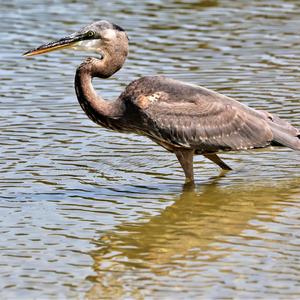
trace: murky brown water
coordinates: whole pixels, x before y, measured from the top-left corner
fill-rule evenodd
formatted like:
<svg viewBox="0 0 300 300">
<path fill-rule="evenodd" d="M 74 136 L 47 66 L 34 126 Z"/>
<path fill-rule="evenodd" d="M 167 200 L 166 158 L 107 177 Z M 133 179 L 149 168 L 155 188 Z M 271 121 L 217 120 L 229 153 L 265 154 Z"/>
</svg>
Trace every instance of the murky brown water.
<svg viewBox="0 0 300 300">
<path fill-rule="evenodd" d="M 183 190 L 183 173 L 174 157 L 143 137 L 110 132 L 94 125 L 84 114 L 77 103 L 73 87 L 74 70 L 83 58 L 81 53 L 59 52 L 30 59 L 21 58 L 23 52 L 44 42 L 64 35 L 98 19 L 108 19 L 126 28 L 130 37 L 130 55 L 124 68 L 111 79 L 103 81 L 95 80 L 96 87 L 108 99 L 115 98 L 130 81 L 140 76 L 158 73 L 211 88 L 240 100 L 249 105 L 278 113 L 300 127 L 300 36 L 300 1 L 211 1 L 67 1 L 14 1 L 2 0 L 0 14 L 1 40 L 0 131 L 0 195 L 0 299 L 27 299 L 205 299 L 244 298 L 300 299 L 300 154 L 286 149 L 242 152 L 222 155 L 235 170 L 220 178 L 218 169 L 200 156 L 196 161 L 196 191 Z"/>
</svg>

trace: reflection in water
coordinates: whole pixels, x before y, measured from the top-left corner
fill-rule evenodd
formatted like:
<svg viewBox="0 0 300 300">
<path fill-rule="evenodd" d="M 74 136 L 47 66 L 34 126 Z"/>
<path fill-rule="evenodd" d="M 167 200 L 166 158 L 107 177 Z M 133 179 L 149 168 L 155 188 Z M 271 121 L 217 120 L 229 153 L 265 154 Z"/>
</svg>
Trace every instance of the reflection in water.
<svg viewBox="0 0 300 300">
<path fill-rule="evenodd" d="M 43 41 L 51 40 L 66 32 L 70 33 L 94 20 L 108 19 L 124 27 L 129 32 L 130 52 L 125 67 L 109 80 L 95 80 L 96 89 L 106 99 L 115 99 L 129 82 L 144 75 L 160 74 L 207 87 L 237 99 L 250 106 L 276 113 L 300 128 L 299 78 L 300 52 L 299 34 L 300 22 L 300 0 L 255 0 L 251 1 L 211 0 L 80 1 L 70 0 L 41 1 L 35 0 L 1 0 L 0 27 L 6 33 L 0 35 L 1 80 L 0 91 L 1 112 L 0 117 L 0 299 L 82 299 L 85 294 L 90 298 L 137 298 L 149 295 L 148 299 L 205 299 L 227 298 L 244 299 L 262 298 L 275 299 L 300 299 L 300 203 L 299 180 L 287 181 L 299 177 L 299 154 L 286 149 L 224 154 L 224 159 L 235 169 L 218 181 L 207 183 L 207 179 L 219 172 L 206 159 L 196 158 L 197 183 L 202 185 L 194 191 L 185 191 L 179 196 L 182 180 L 182 172 L 174 156 L 141 137 L 107 131 L 93 124 L 78 106 L 73 85 L 74 71 L 83 59 L 82 54 L 68 51 L 26 60 L 21 58 L 22 53 Z"/>
<path fill-rule="evenodd" d="M 117 299 L 125 296 L 137 298 L 144 296 L 143 285 L 150 285 L 164 280 L 165 276 L 173 277 L 174 269 L 179 275 L 181 270 L 187 273 L 183 276 L 191 282 L 201 279 L 199 271 L 204 269 L 210 264 L 217 263 L 233 253 L 237 246 L 242 253 L 247 240 L 251 240 L 251 236 L 247 237 L 247 233 L 256 230 L 261 237 L 268 233 L 268 229 L 257 227 L 254 221 L 263 218 L 265 222 L 274 222 L 283 209 L 278 203 L 292 202 L 294 196 L 300 197 L 299 179 L 288 182 L 271 183 L 248 185 L 219 186 L 217 177 L 209 183 L 194 190 L 194 189 L 183 190 L 180 196 L 175 198 L 173 204 L 149 220 L 122 224 L 113 231 L 106 234 L 96 241 L 97 250 L 90 252 L 94 262 L 94 269 L 97 275 L 88 278 L 93 282 L 93 286 L 87 294 L 87 299 L 96 299 L 100 297 Z M 174 284 L 170 283 L 165 289 L 169 296 L 176 290 L 180 293 L 184 290 L 180 283 L 174 277 Z M 251 263 L 255 260 L 259 261 L 260 257 L 254 253 L 242 254 L 244 263 Z M 226 275 L 212 273 L 211 276 L 216 282 L 225 280 Z M 230 240 L 240 236 L 246 236 L 240 244 L 236 241 L 236 247 L 232 247 Z M 245 282 L 251 279 L 252 274 L 245 274 L 237 289 Z M 227 273 L 238 274 L 238 269 L 228 268 Z M 151 293 L 156 293 L 155 288 L 150 289 Z M 202 283 L 198 282 L 199 293 Z"/>
</svg>

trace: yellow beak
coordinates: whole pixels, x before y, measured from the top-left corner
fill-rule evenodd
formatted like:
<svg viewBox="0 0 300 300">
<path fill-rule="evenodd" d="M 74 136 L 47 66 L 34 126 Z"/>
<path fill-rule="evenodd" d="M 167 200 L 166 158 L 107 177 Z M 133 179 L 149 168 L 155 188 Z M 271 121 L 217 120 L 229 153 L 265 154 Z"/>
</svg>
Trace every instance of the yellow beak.
<svg viewBox="0 0 300 300">
<path fill-rule="evenodd" d="M 56 41 L 44 44 L 32 50 L 30 50 L 24 53 L 23 56 L 32 56 L 41 54 L 49 52 L 63 49 L 70 48 L 79 41 L 84 40 L 85 36 L 85 35 L 71 35 Z"/>
</svg>

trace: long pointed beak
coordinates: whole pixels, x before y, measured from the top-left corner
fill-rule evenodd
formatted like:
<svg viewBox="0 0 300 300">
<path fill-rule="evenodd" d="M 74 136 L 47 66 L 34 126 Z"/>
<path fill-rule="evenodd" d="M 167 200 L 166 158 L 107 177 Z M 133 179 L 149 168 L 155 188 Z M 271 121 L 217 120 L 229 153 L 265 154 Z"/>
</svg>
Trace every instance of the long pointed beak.
<svg viewBox="0 0 300 300">
<path fill-rule="evenodd" d="M 75 34 L 68 36 L 53 42 L 47 43 L 40 46 L 32 50 L 30 50 L 24 53 L 23 56 L 32 56 L 41 54 L 57 50 L 59 50 L 72 47 L 75 44 L 80 41 L 84 39 L 85 35 L 79 34 L 81 35 L 73 35 Z"/>
</svg>

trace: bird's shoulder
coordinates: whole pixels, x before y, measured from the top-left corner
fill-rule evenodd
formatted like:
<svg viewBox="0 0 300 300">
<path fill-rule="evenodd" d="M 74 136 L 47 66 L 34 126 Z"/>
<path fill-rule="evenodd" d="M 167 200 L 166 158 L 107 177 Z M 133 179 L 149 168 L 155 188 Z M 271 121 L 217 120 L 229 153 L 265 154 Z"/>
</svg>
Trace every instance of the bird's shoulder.
<svg viewBox="0 0 300 300">
<path fill-rule="evenodd" d="M 157 75 L 142 77 L 130 83 L 121 95 L 122 100 L 129 104 L 130 107 L 149 113 L 154 112 L 165 115 L 186 115 L 195 116 L 204 115 L 209 112 L 213 115 L 215 113 L 219 111 L 233 111 L 230 113 L 235 113 L 237 108 L 241 112 L 252 114 L 257 114 L 255 110 L 239 102 L 234 99 L 209 89 L 196 85 L 173 79 L 164 76 Z"/>
<path fill-rule="evenodd" d="M 130 83 L 122 94 L 121 97 L 124 101 L 129 102 L 142 109 L 146 109 L 155 104 L 155 106 L 164 106 L 166 107 L 171 106 L 173 110 L 178 106 L 181 110 L 184 106 L 188 107 L 196 105 L 200 105 L 207 102 L 222 102 L 220 103 L 235 101 L 223 95 L 203 87 L 168 78 L 164 76 L 157 75 L 155 76 L 148 76 L 142 77 Z M 219 100 L 223 99 L 223 101 Z"/>
</svg>

